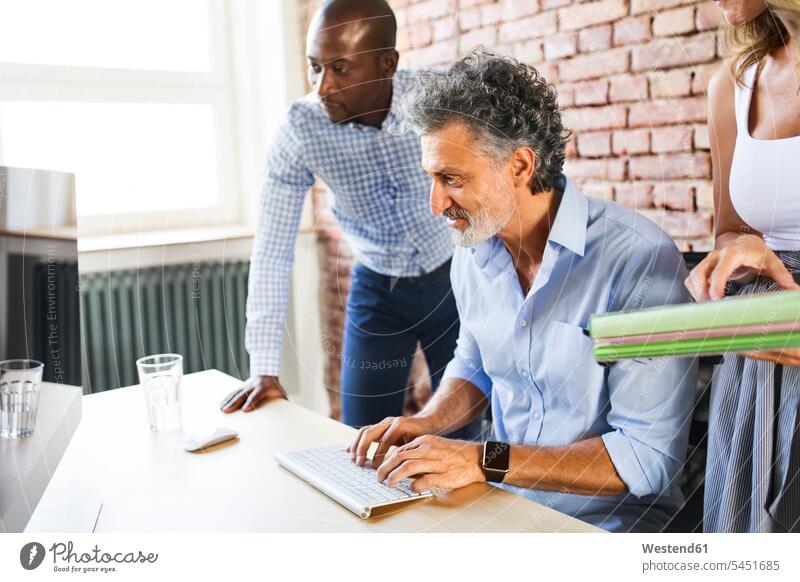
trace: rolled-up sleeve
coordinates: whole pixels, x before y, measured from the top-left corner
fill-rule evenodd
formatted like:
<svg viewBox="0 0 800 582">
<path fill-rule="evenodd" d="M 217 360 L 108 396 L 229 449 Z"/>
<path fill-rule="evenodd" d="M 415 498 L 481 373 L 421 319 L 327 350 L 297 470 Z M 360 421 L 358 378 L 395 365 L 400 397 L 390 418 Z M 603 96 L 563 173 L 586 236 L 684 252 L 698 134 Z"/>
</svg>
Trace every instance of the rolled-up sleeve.
<svg viewBox="0 0 800 582">
<path fill-rule="evenodd" d="M 246 309 L 247 322 L 245 336 L 246 346 L 250 356 L 250 375 L 279 375 L 285 318 L 289 300 L 290 282 L 297 234 L 305 197 L 315 178 L 302 162 L 301 141 L 296 135 L 289 119 L 277 130 L 266 159 L 256 233 L 251 258 Z"/>
<path fill-rule="evenodd" d="M 474 339 L 467 329 L 462 325 L 453 359 L 448 363 L 442 379 L 457 378 L 468 381 L 477 387 L 487 397 L 491 392 L 492 382 L 483 369 L 478 348 Z"/>
<path fill-rule="evenodd" d="M 639 497 L 667 492 L 680 472 L 686 456 L 691 413 L 695 399 L 697 372 L 697 359 L 684 357 L 617 361 L 609 366 L 608 385 L 610 404 L 607 420 L 613 430 L 601 435 L 608 453 L 620 477 L 633 495 Z M 688 298 L 683 282 L 687 272 L 682 257 L 672 243 L 665 243 L 644 253 L 636 260 L 632 260 L 620 279 L 619 287 L 612 292 L 610 311 L 627 310 L 687 302 Z"/>
</svg>

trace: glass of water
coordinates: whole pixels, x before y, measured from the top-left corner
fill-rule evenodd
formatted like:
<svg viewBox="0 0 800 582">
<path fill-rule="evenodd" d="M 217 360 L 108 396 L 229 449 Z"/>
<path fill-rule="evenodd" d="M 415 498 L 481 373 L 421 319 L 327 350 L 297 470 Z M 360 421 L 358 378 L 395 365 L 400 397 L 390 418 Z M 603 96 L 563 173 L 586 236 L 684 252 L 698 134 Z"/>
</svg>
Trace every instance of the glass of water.
<svg viewBox="0 0 800 582">
<path fill-rule="evenodd" d="M 0 437 L 13 439 L 27 437 L 33 433 L 36 422 L 39 400 L 39 392 L 43 374 L 44 364 L 38 361 L 25 359 L 15 359 L 0 362 Z"/>
<path fill-rule="evenodd" d="M 182 366 L 183 356 L 175 354 L 160 354 L 142 358 L 136 361 L 140 382 L 144 393 L 151 429 L 156 431 L 180 428 L 182 423 L 181 414 L 181 401 L 180 388 L 183 370 Z"/>
</svg>

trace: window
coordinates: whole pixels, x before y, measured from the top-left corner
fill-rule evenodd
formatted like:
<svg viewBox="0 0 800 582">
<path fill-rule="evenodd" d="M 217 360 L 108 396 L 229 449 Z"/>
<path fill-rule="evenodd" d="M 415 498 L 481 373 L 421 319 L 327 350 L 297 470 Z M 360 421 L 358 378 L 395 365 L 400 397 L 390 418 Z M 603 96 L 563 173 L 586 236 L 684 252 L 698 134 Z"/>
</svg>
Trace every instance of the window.
<svg viewBox="0 0 800 582">
<path fill-rule="evenodd" d="M 242 220 L 241 174 L 236 126 L 232 44 L 228 1 L 211 0 L 0 0 L 0 164 L 68 171 L 76 173 L 77 211 L 82 233 L 89 234 L 234 223 Z M 281 85 L 285 79 L 273 78 L 272 82 Z"/>
</svg>

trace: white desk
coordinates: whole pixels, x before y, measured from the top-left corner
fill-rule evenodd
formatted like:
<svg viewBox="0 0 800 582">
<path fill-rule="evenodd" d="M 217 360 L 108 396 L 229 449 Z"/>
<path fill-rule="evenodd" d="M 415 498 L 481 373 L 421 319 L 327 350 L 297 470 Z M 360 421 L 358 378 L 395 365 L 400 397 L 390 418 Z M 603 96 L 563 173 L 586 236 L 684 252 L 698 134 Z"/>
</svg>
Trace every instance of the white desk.
<svg viewBox="0 0 800 582">
<path fill-rule="evenodd" d="M 149 430 L 141 387 L 130 387 L 84 397 L 83 418 L 49 486 L 28 525 L 26 532 L 91 531 L 101 501 L 96 532 L 273 532 L 296 531 L 408 532 L 419 531 L 460 532 L 480 531 L 527 532 L 602 532 L 591 525 L 485 484 L 475 484 L 433 500 L 421 501 L 363 521 L 277 465 L 273 458 L 275 451 L 350 441 L 355 430 L 286 401 L 274 401 L 250 413 L 221 414 L 217 404 L 239 381 L 214 370 L 185 376 L 183 385 L 185 431 L 193 426 L 230 427 L 240 432 L 240 440 L 219 445 L 205 454 L 189 454 L 180 447 L 181 431 L 155 433 Z"/>
<path fill-rule="evenodd" d="M 22 532 L 47 486 L 81 418 L 81 399 L 82 391 L 80 387 L 44 382 L 41 387 L 37 422 L 33 435 L 20 439 L 0 439 L 0 532 Z"/>
</svg>

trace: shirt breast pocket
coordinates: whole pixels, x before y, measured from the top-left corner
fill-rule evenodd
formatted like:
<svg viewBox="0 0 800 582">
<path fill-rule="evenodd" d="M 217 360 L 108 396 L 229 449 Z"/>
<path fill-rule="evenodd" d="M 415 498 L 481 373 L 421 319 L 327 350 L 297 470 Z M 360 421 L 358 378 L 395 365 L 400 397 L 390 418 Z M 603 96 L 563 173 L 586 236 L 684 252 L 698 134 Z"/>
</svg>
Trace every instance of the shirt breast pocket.
<svg viewBox="0 0 800 582">
<path fill-rule="evenodd" d="M 550 323 L 542 339 L 546 344 L 536 351 L 541 354 L 546 384 L 545 390 L 549 399 L 555 399 L 564 402 L 575 408 L 585 409 L 588 407 L 594 410 L 600 403 L 601 395 L 597 387 L 602 384 L 606 369 L 595 361 L 593 355 L 593 342 L 584 332 L 582 327 L 572 324 L 556 321 Z"/>
</svg>

